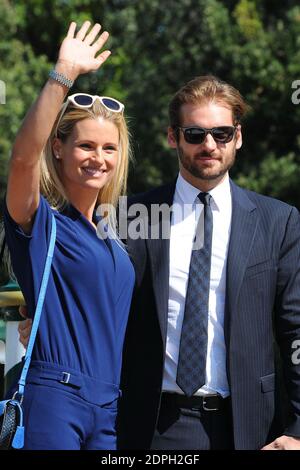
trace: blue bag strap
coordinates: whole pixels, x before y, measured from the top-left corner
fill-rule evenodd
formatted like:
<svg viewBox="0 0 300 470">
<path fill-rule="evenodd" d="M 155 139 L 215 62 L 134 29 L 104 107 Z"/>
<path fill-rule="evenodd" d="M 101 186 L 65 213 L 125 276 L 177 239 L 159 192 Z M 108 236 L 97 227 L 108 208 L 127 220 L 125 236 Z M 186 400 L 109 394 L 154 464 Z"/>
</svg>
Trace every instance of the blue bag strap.
<svg viewBox="0 0 300 470">
<path fill-rule="evenodd" d="M 52 261 L 56 238 L 56 221 L 54 216 L 52 213 L 52 219 L 51 234 L 45 265 L 41 284 L 38 299 L 34 318 L 33 322 L 29 341 L 25 356 L 23 369 L 18 384 L 19 386 L 17 394 L 21 397 L 21 401 L 24 394 L 24 388 L 26 380 L 27 373 L 29 368 L 33 348 L 37 332 L 42 311 L 47 287 L 51 268 Z"/>
</svg>

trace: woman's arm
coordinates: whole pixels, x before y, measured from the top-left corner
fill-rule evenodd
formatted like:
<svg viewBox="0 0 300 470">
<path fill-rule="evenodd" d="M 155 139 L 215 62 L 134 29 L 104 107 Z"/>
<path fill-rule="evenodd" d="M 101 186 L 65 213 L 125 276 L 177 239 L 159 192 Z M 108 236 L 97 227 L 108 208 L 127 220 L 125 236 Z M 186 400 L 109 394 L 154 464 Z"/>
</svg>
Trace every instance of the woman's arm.
<svg viewBox="0 0 300 470">
<path fill-rule="evenodd" d="M 26 231 L 30 231 L 33 223 L 33 218 L 39 203 L 40 156 L 49 136 L 54 123 L 69 88 L 49 78 L 36 101 L 28 112 L 18 133 L 13 147 L 10 162 L 6 200 L 8 210 L 12 218 Z M 55 70 L 71 80 L 75 80 L 79 75 L 97 70 L 110 55 L 110 51 L 105 51 L 97 56 L 96 55 L 108 39 L 108 33 L 104 32 L 97 38 L 101 28 L 100 24 L 95 24 L 88 34 L 90 22 L 86 21 L 75 35 L 77 23 L 71 22 L 67 35 L 60 48 Z"/>
</svg>

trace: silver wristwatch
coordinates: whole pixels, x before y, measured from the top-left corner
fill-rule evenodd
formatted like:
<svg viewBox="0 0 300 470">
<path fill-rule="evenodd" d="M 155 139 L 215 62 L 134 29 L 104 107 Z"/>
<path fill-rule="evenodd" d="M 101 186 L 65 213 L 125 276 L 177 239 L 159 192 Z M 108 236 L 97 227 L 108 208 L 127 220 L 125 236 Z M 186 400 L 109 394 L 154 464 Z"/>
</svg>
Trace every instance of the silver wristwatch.
<svg viewBox="0 0 300 470">
<path fill-rule="evenodd" d="M 73 86 L 74 82 L 66 77 L 62 74 L 58 72 L 53 69 L 49 73 L 49 77 L 54 80 L 65 86 L 70 89 Z"/>
</svg>

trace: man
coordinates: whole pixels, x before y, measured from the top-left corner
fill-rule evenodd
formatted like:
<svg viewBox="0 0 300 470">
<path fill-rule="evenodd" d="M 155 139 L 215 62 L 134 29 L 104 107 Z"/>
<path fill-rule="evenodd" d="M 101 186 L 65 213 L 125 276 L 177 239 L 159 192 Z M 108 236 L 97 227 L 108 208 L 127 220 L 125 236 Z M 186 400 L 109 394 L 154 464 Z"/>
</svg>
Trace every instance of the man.
<svg viewBox="0 0 300 470">
<path fill-rule="evenodd" d="M 178 152 L 179 174 L 177 182 L 129 199 L 128 249 L 136 269 L 136 288 L 126 335 L 123 364 L 123 396 L 120 403 L 119 424 L 119 449 L 283 449 L 300 448 L 300 366 L 294 351 L 300 336 L 300 226 L 298 210 L 283 203 L 239 188 L 229 179 L 228 172 L 234 163 L 236 151 L 242 146 L 241 120 L 247 108 L 238 91 L 213 76 L 195 78 L 176 93 L 169 106 L 170 124 L 168 131 L 168 144 Z M 284 403 L 281 398 L 276 343 L 281 353 L 289 406 L 286 422 L 282 423 Z M 132 236 L 138 212 L 134 207 L 146 207 L 149 217 L 144 217 L 143 237 Z M 165 206 L 173 208 L 172 212 L 162 211 L 159 220 L 151 209 Z"/>
<path fill-rule="evenodd" d="M 170 239 L 132 239 L 128 236 L 128 249 L 136 269 L 137 284 L 127 331 L 123 367 L 123 395 L 120 408 L 119 427 L 119 448 L 186 449 L 258 449 L 270 443 L 269 448 L 300 447 L 300 388 L 300 366 L 292 362 L 294 340 L 300 339 L 300 227 L 298 210 L 283 203 L 239 188 L 228 178 L 228 172 L 234 163 L 236 151 L 242 146 L 241 120 L 246 109 L 245 103 L 237 90 L 212 76 L 195 78 L 175 94 L 169 106 L 170 126 L 168 130 L 168 144 L 177 151 L 179 162 L 179 174 L 177 182 L 131 198 L 130 204 L 144 204 L 150 211 L 153 205 L 169 204 L 177 207 L 171 218 Z M 178 385 L 178 369 L 186 302 L 192 302 L 187 294 L 193 239 L 197 225 L 197 207 L 203 206 L 198 197 L 199 192 L 209 193 L 213 227 L 208 305 L 205 312 L 208 317 L 206 329 L 207 340 L 204 384 L 189 398 Z M 278 376 L 275 357 L 275 336 L 282 355 L 290 408 L 290 415 L 286 428 L 282 428 Z M 177 209 L 185 206 L 193 209 L 180 213 Z M 161 228 L 166 221 L 162 217 L 160 221 Z"/>
</svg>

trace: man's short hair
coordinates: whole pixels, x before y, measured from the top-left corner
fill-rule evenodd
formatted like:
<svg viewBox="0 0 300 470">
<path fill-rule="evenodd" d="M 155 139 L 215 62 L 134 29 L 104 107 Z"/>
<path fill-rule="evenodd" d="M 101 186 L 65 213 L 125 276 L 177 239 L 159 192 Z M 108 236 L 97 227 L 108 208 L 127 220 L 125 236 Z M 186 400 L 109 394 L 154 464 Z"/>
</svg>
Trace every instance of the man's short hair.
<svg viewBox="0 0 300 470">
<path fill-rule="evenodd" d="M 184 104 L 201 104 L 209 102 L 213 102 L 222 103 L 230 109 L 232 110 L 233 120 L 234 125 L 239 124 L 249 107 L 244 100 L 239 91 L 232 86 L 212 75 L 208 75 L 206 76 L 199 76 L 190 81 L 177 92 L 172 99 L 169 105 L 169 118 L 170 126 L 174 129 L 181 125 L 181 109 Z"/>
</svg>

